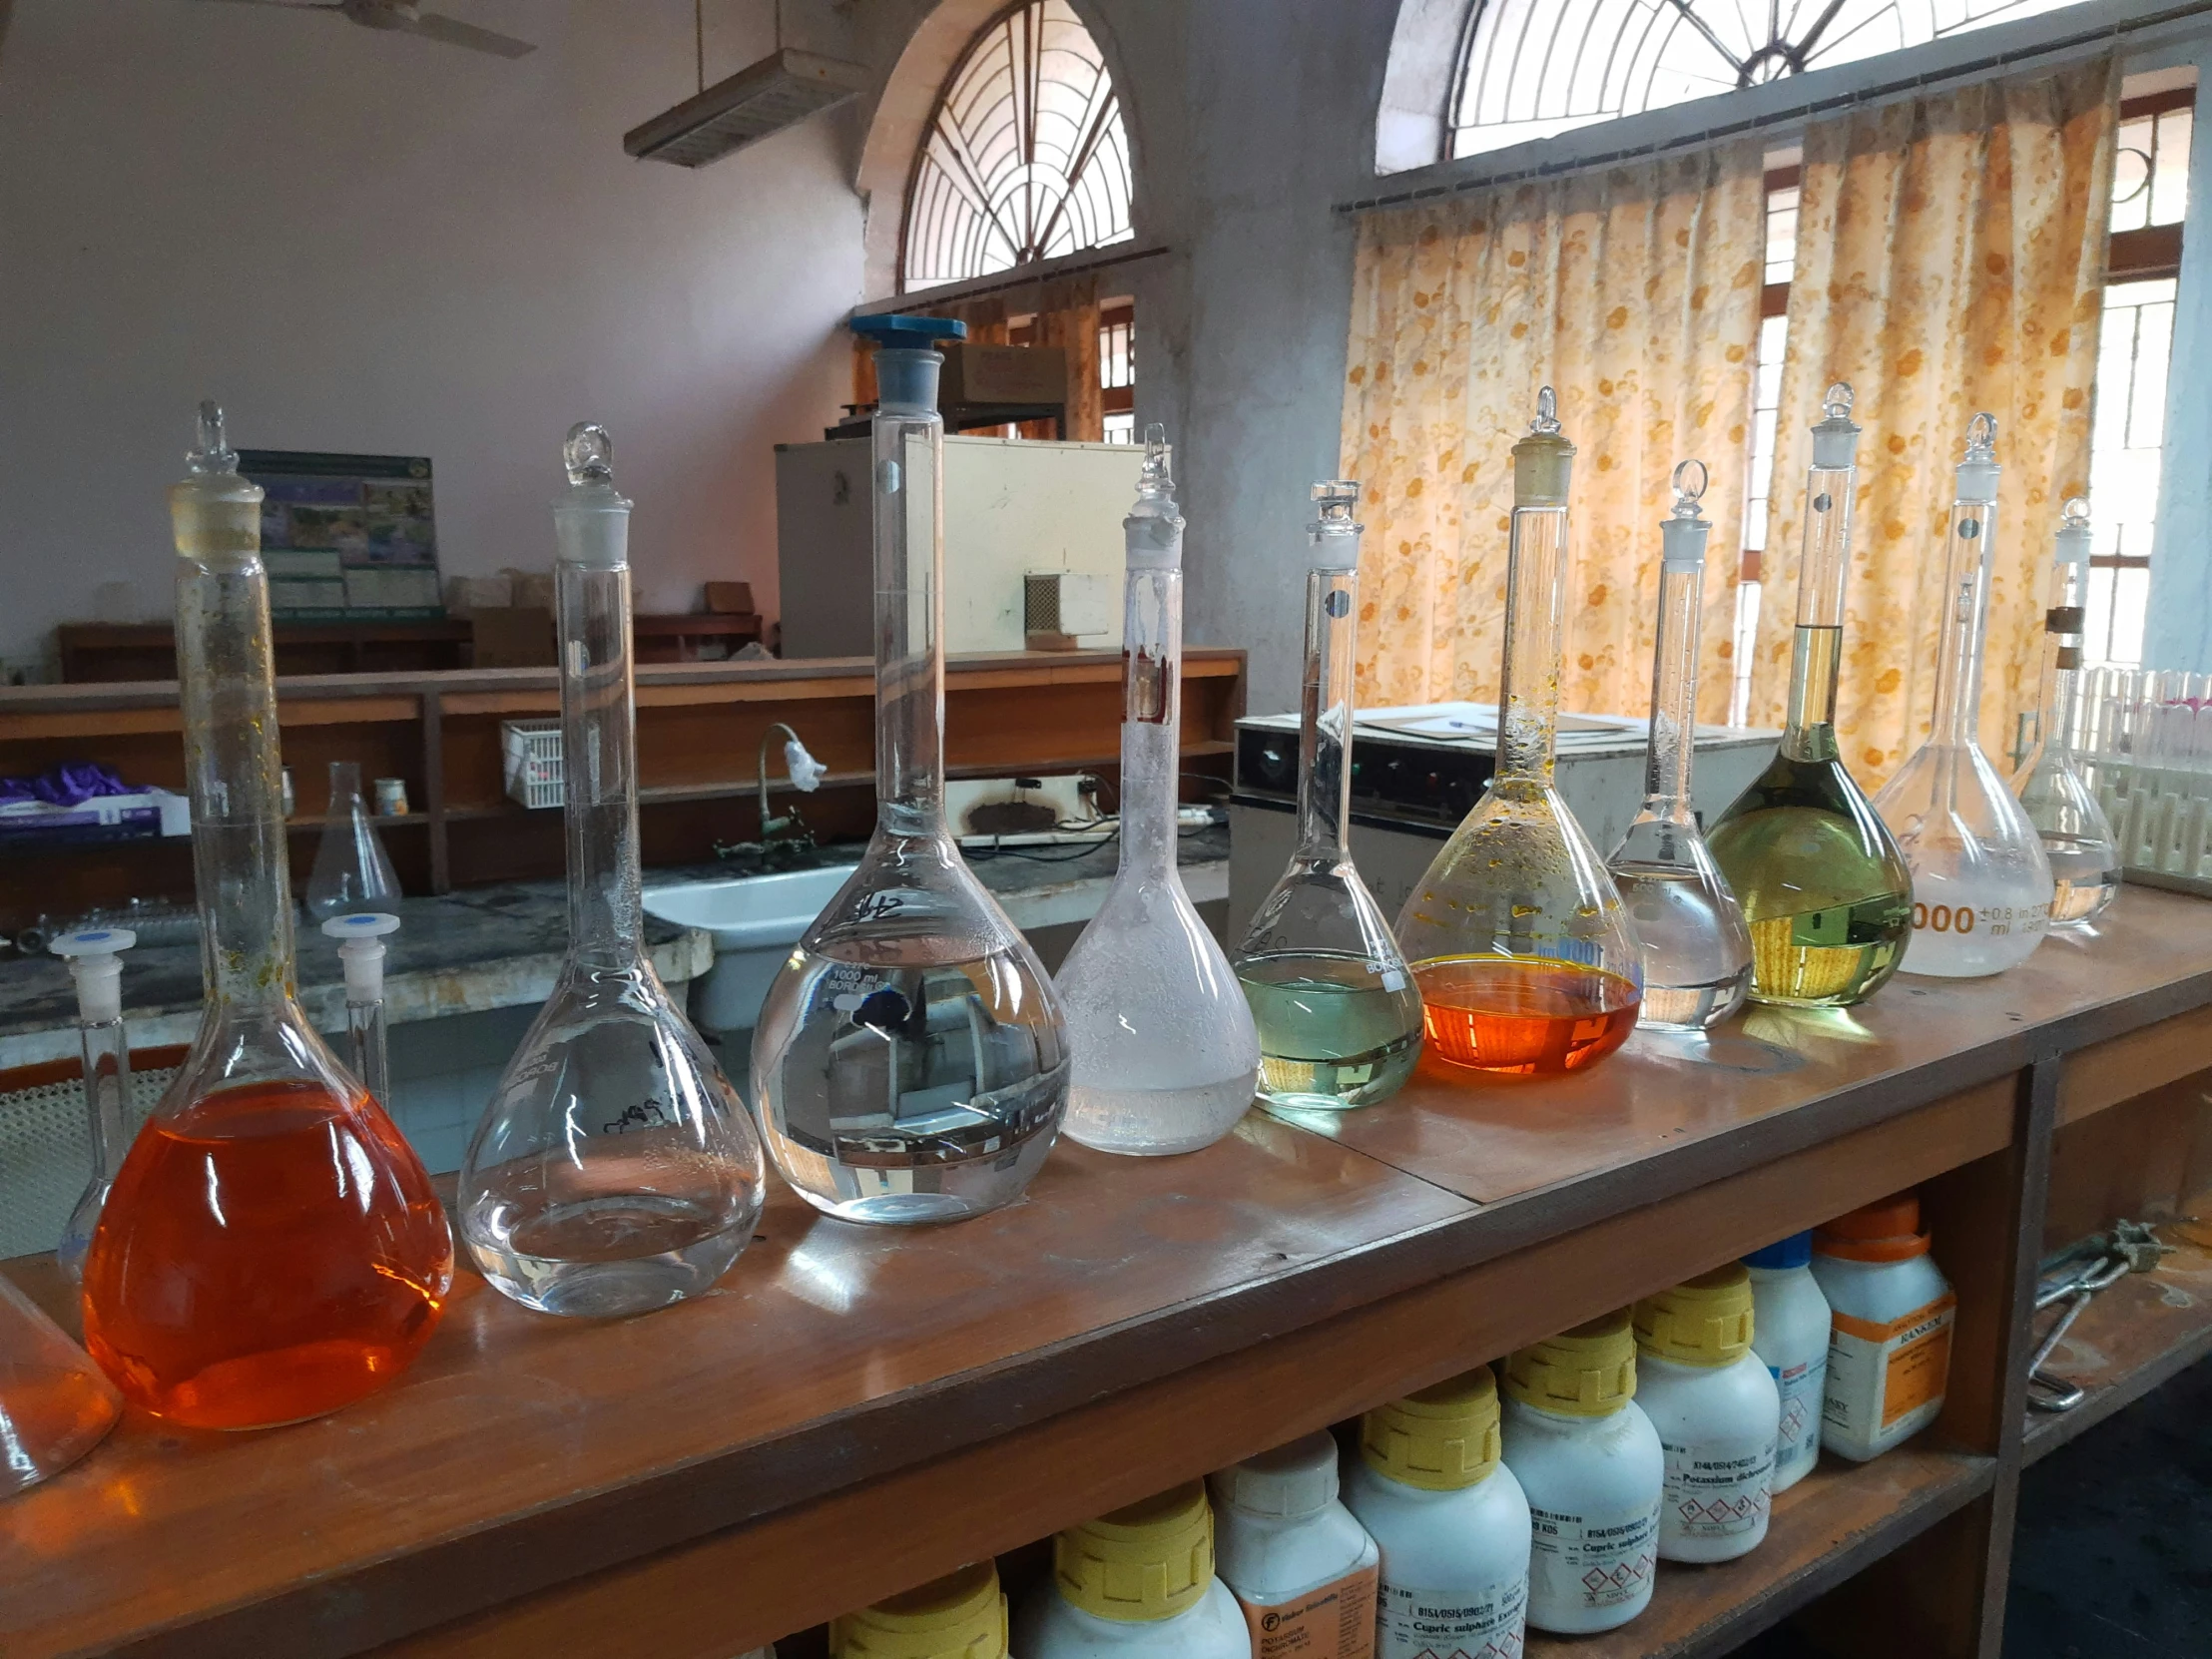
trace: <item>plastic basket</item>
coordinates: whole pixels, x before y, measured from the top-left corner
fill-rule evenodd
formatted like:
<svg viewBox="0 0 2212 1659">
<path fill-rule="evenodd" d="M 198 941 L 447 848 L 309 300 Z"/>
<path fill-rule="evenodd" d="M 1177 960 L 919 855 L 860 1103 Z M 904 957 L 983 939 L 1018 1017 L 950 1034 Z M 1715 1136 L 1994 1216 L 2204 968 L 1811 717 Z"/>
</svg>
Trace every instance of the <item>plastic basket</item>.
<svg viewBox="0 0 2212 1659">
<path fill-rule="evenodd" d="M 564 803 L 564 774 L 561 724 L 556 720 L 506 721 L 502 723 L 503 772 L 506 794 L 513 800 L 528 809 L 557 808 Z"/>
</svg>

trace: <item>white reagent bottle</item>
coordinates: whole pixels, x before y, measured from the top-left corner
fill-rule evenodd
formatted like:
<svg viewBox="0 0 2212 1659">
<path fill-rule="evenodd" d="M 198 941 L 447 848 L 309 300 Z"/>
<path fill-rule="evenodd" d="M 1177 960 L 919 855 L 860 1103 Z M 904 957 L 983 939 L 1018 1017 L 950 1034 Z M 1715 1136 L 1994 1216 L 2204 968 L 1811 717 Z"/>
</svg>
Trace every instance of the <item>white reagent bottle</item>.
<svg viewBox="0 0 2212 1659">
<path fill-rule="evenodd" d="M 1252 1659 L 1252 1637 L 1236 1598 L 1214 1572 L 1214 1525 L 1203 1482 L 1195 1480 L 1055 1535 L 1052 1576 L 1026 1595 L 1015 1621 L 1011 1649 L 1023 1659 Z"/>
<path fill-rule="evenodd" d="M 1498 1399 L 1493 1374 L 1485 1367 L 1366 1413 L 1359 1448 L 1346 1482 L 1347 1503 L 1381 1546 L 1382 1577 L 1375 1645 L 1376 1659 L 1420 1659 L 1421 1655 L 1521 1653 L 1531 1564 L 1529 1506 L 1514 1475 L 1501 1461 Z"/>
<path fill-rule="evenodd" d="M 1658 1435 L 1634 1399 L 1637 1358 L 1627 1309 L 1512 1354 L 1505 1367 L 1504 1464 L 1517 1477 L 1529 1503 L 1533 1536 L 1527 1621 L 1531 1627 L 1564 1635 L 1609 1630 L 1629 1622 L 1650 1603 L 1657 1560 L 1658 1514 L 1664 1487 L 1664 1457 Z"/>
<path fill-rule="evenodd" d="M 1639 1403 L 1657 1431 L 1665 1454 L 1666 1480 L 1657 1551 L 1662 1561 L 1707 1562 L 1735 1559 L 1753 1550 L 1767 1536 L 1780 1412 L 1779 1388 L 1752 1350 L 1754 1311 L 1749 1272 L 1734 1263 L 1637 1303 L 1633 1321 L 1638 1354 Z"/>
<path fill-rule="evenodd" d="M 1832 1309 L 1831 1341 L 1824 1401 L 1823 1444 L 1850 1459 L 1863 1462 L 1883 1453 L 1936 1419 L 1945 1398 L 1956 1298 L 1931 1255 L 1931 1237 L 1921 1232 L 1918 1194 L 1905 1192 L 1837 1218 L 1815 1232 L 1812 1271 Z"/>
<path fill-rule="evenodd" d="M 1007 1659 L 1007 1609 L 993 1561 L 984 1560 L 830 1622 L 829 1649 L 831 1659 Z M 774 1659 L 774 1648 L 760 1650 L 760 1659 Z"/>
<path fill-rule="evenodd" d="M 1254 1659 L 1372 1659 L 1375 1648 L 1378 1545 L 1340 1499 L 1336 1440 L 1321 1430 L 1212 1475 L 1210 1485 L 1216 1504 L 1217 1571 L 1237 1598 L 1250 1628 Z"/>
<path fill-rule="evenodd" d="M 1753 1350 L 1776 1382 L 1781 1405 L 1781 1419 L 1772 1489 L 1777 1495 L 1797 1483 L 1816 1466 L 1820 1448 L 1832 1310 L 1810 1269 L 1813 1235 L 1807 1230 L 1743 1258 L 1750 1276 L 1754 1308 Z"/>
</svg>

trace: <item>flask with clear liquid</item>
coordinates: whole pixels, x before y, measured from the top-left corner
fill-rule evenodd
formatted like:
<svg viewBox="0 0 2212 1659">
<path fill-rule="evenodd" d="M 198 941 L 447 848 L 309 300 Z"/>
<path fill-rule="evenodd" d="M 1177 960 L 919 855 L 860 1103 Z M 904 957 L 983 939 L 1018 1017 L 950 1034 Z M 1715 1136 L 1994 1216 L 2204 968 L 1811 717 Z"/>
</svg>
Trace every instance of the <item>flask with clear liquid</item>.
<svg viewBox="0 0 2212 1659">
<path fill-rule="evenodd" d="M 361 793 L 360 767 L 356 762 L 330 762 L 327 813 L 303 903 L 309 917 L 317 922 L 350 911 L 387 910 L 401 895 L 399 884 Z"/>
<path fill-rule="evenodd" d="M 1675 469 L 1676 504 L 1663 525 L 1646 798 L 1609 862 L 1641 949 L 1645 989 L 1638 1023 L 1666 1030 L 1699 1032 L 1726 1018 L 1744 1002 L 1751 976 L 1752 944 L 1739 904 L 1711 855 L 1691 805 L 1703 574 L 1709 526 L 1698 508 L 1709 478 L 1702 462 L 1688 459 Z"/>
<path fill-rule="evenodd" d="M 400 918 L 384 912 L 356 912 L 330 917 L 320 927 L 325 936 L 337 940 L 344 985 L 348 1061 L 370 1096 L 388 1112 L 392 1109 L 383 987 L 384 938 L 400 929 Z"/>
<path fill-rule="evenodd" d="M 1984 411 L 1970 421 L 1944 548 L 1935 701 L 1929 738 L 1875 797 L 1874 808 L 1892 830 L 1912 872 L 1912 930 L 1902 966 L 1907 972 L 1951 977 L 1993 974 L 2022 961 L 2044 938 L 2055 884 L 2040 834 L 1979 746 L 1976 737 L 1999 470 L 1995 455 L 1996 422 Z"/>
<path fill-rule="evenodd" d="M 1529 433 L 1513 448 L 1515 501 L 1510 520 L 1504 650 L 1495 770 L 1488 788 L 1410 893 L 1396 920 L 1396 936 L 1422 997 L 1426 1049 L 1444 1060 L 1495 1077 L 1545 1077 L 1588 1068 L 1619 1047 L 1637 1021 L 1644 983 L 1639 950 L 1613 879 L 1553 783 L 1566 579 L 1568 504 L 1574 446 L 1562 435 L 1548 385 Z"/>
<path fill-rule="evenodd" d="M 1252 1104 L 1262 1056 L 1253 1014 L 1226 957 L 1186 895 L 1176 864 L 1181 718 L 1183 521 L 1174 498 L 1164 426 L 1149 426 L 1138 499 L 1124 523 L 1127 551 L 1121 744 L 1119 862 L 1114 882 L 1055 977 L 1066 1015 L 1072 1072 L 1065 1132 L 1083 1144 L 1118 1154 L 1173 1154 L 1199 1149 L 1225 1136 Z"/>
<path fill-rule="evenodd" d="M 291 900 L 280 793 L 268 586 L 260 549 L 260 490 L 238 474 L 217 407 L 205 403 L 190 477 L 170 492 L 179 563 L 177 640 L 206 1002 L 199 1031 L 181 1068 L 123 1160 L 86 1257 L 83 1303 L 87 1349 L 130 1401 L 168 1420 L 210 1429 L 266 1426 L 317 1416 L 387 1384 L 411 1366 L 438 1323 L 452 1279 L 452 1238 L 426 1173 L 383 1111 L 327 1049 L 296 1002 Z"/>
<path fill-rule="evenodd" d="M 1033 950 L 965 864 L 950 833 L 943 805 L 942 422 L 936 407 L 940 338 L 964 335 L 964 324 L 934 317 L 853 318 L 853 330 L 880 342 L 874 356 L 880 400 L 871 424 L 876 658 L 876 827 L 859 866 L 802 937 L 769 990 L 755 1035 L 753 1076 L 756 1106 L 780 1173 L 813 1205 L 848 1220 L 893 1224 L 949 1221 L 995 1209 L 1018 1198 L 1045 1160 L 1058 1133 L 1068 1094 L 1067 1038 L 1057 997 Z"/>
<path fill-rule="evenodd" d="M 660 1308 L 709 1291 L 750 1242 L 765 1198 L 764 1156 L 749 1112 L 655 972 L 645 949 L 640 879 L 629 531 L 630 504 L 612 483 L 612 444 L 603 427 L 580 422 L 563 445 L 569 489 L 553 503 L 570 943 L 553 991 L 510 1059 L 471 1137 L 456 1181 L 460 1238 L 492 1287 L 526 1307 L 555 1315 L 604 1319 Z"/>
<path fill-rule="evenodd" d="M 1853 388 L 1840 381 L 1827 389 L 1822 420 L 1813 426 L 1791 683 L 1785 729 L 1773 762 L 1721 816 L 1707 835 L 1711 853 L 1744 912 L 1753 947 L 1751 1000 L 1793 1006 L 1849 1006 L 1870 997 L 1897 969 L 1912 918 L 1912 880 L 1895 840 L 1844 764 L 1834 724 L 1840 670 L 1860 427 L 1851 419 Z"/>
<path fill-rule="evenodd" d="M 68 1278 L 81 1281 L 85 1259 L 101 1213 L 130 1144 L 132 1095 L 128 1041 L 122 1014 L 120 953 L 136 944 L 136 935 L 127 928 L 92 927 L 61 934 L 47 948 L 67 961 L 79 1002 L 79 1031 L 92 1168 L 88 1183 L 67 1221 L 57 1252 L 57 1264 Z"/>
<path fill-rule="evenodd" d="M 2089 503 L 2078 497 L 2066 502 L 2055 539 L 2037 742 L 2012 782 L 2022 806 L 2041 838 L 2055 885 L 2048 927 L 2073 930 L 2091 923 L 2118 894 L 2120 864 L 2111 825 L 2079 769 L 2080 683 L 2090 545 Z"/>
<path fill-rule="evenodd" d="M 1354 481 L 1327 481 L 1312 486 L 1318 517 L 1310 528 L 1302 711 L 1298 845 L 1286 872 L 1261 903 L 1233 959 L 1253 1014 L 1261 1046 L 1259 1090 L 1263 1105 L 1304 1110 L 1339 1110 L 1373 1104 L 1394 1093 L 1415 1068 L 1421 1043 L 1421 1001 L 1394 937 L 1357 869 L 1346 841 L 1350 803 L 1359 550 L 1363 526 L 1355 521 L 1360 486 Z"/>
</svg>

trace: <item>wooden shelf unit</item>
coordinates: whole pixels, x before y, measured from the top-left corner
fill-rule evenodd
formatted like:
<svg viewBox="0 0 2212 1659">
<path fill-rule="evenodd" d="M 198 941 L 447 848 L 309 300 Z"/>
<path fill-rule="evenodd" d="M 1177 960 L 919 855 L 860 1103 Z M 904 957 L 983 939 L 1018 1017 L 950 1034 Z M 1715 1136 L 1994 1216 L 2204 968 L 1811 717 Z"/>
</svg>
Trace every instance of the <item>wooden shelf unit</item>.
<svg viewBox="0 0 2212 1659">
<path fill-rule="evenodd" d="M 1850 1013 L 1755 1009 L 1704 1052 L 1646 1033 L 1593 1073 L 1549 1084 L 1480 1087 L 1426 1065 L 1396 1100 L 1318 1131 L 1253 1114 L 1224 1143 L 1181 1159 L 1114 1159 L 1063 1143 L 1021 1205 L 953 1227 L 892 1236 L 826 1220 L 778 1185 L 752 1248 L 714 1296 L 645 1318 L 595 1327 L 525 1313 L 464 1272 L 443 1327 L 412 1374 L 389 1391 L 318 1422 L 254 1435 L 184 1436 L 135 1417 L 84 1464 L 0 1509 L 24 1568 L 0 1575 L 0 1647 L 13 1659 L 120 1652 L 142 1659 L 245 1653 L 413 1659 L 720 1659 L 1364 1410 L 1904 1186 L 1916 1186 L 1959 1306 L 1945 1414 L 1913 1445 L 1860 1469 L 1833 1462 L 1780 1502 L 1770 1544 L 1729 1566 L 1663 1570 L 1655 1609 L 1617 1635 L 1573 1646 L 1607 1656 L 1716 1654 L 1818 1599 L 1823 1627 L 1868 1651 L 1995 1657 L 2024 1432 L 2024 1365 L 2059 1103 L 2078 1055 L 2118 1069 L 2137 1098 L 2186 1088 L 2212 1057 L 2194 1037 L 2212 1006 L 2212 905 L 2130 887 L 2095 940 L 2055 939 L 2010 974 L 1977 982 L 1902 978 Z M 33 1293 L 63 1303 L 49 1261 L 10 1264 Z"/>
</svg>

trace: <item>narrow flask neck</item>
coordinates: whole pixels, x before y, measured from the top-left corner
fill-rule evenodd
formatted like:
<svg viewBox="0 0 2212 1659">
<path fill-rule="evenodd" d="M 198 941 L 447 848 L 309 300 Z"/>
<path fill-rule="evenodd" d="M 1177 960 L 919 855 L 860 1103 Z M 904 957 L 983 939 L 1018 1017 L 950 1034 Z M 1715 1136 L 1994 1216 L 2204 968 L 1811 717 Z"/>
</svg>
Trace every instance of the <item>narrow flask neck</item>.
<svg viewBox="0 0 2212 1659">
<path fill-rule="evenodd" d="M 1504 658 L 1499 701 L 1499 729 L 1496 772 L 1499 780 L 1549 782 L 1553 769 L 1563 631 L 1567 508 L 1559 505 L 1513 508 L 1508 553 Z"/>
<path fill-rule="evenodd" d="M 879 410 L 871 423 L 876 661 L 876 785 L 879 832 L 894 836 L 939 836 L 945 833 L 943 799 L 943 655 L 941 641 L 942 421 L 935 413 L 922 409 Z"/>
<path fill-rule="evenodd" d="M 1123 646 L 1124 721 L 1122 728 L 1120 800 L 1120 867 L 1164 871 L 1174 868 L 1179 792 L 1183 577 L 1179 568 L 1130 566 L 1126 577 Z"/>
<path fill-rule="evenodd" d="M 1662 564 L 1658 597 L 1651 721 L 1647 758 L 1645 816 L 1689 822 L 1693 783 L 1695 720 L 1703 566 Z"/>
<path fill-rule="evenodd" d="M 1992 502 L 1962 500 L 1954 504 L 1945 551 L 1942 606 L 1931 741 L 1959 748 L 1975 742 L 1982 678 L 1982 650 L 1986 618 L 1987 578 L 1996 510 Z"/>
<path fill-rule="evenodd" d="M 557 567 L 565 823 L 572 960 L 602 969 L 635 961 L 642 953 L 643 924 L 638 843 L 635 712 L 632 660 L 630 575 L 627 565 L 584 565 L 563 560 Z"/>
<path fill-rule="evenodd" d="M 1307 583 L 1306 648 L 1302 700 L 1299 857 L 1313 862 L 1336 863 L 1345 859 L 1351 786 L 1350 755 L 1354 714 L 1354 668 L 1358 578 L 1355 570 L 1311 570 Z"/>
<path fill-rule="evenodd" d="M 1832 760 L 1837 752 L 1833 728 L 1838 690 L 1856 479 L 1856 467 L 1814 467 L 1809 468 L 1805 493 L 1806 517 L 1801 559 L 1797 617 L 1784 752 L 1798 759 Z"/>
<path fill-rule="evenodd" d="M 129 1077 L 127 1035 L 121 1017 L 80 1023 L 81 1052 L 88 1106 L 87 1121 L 96 1178 L 110 1183 L 117 1177 L 130 1140 L 125 1119 Z"/>
</svg>

